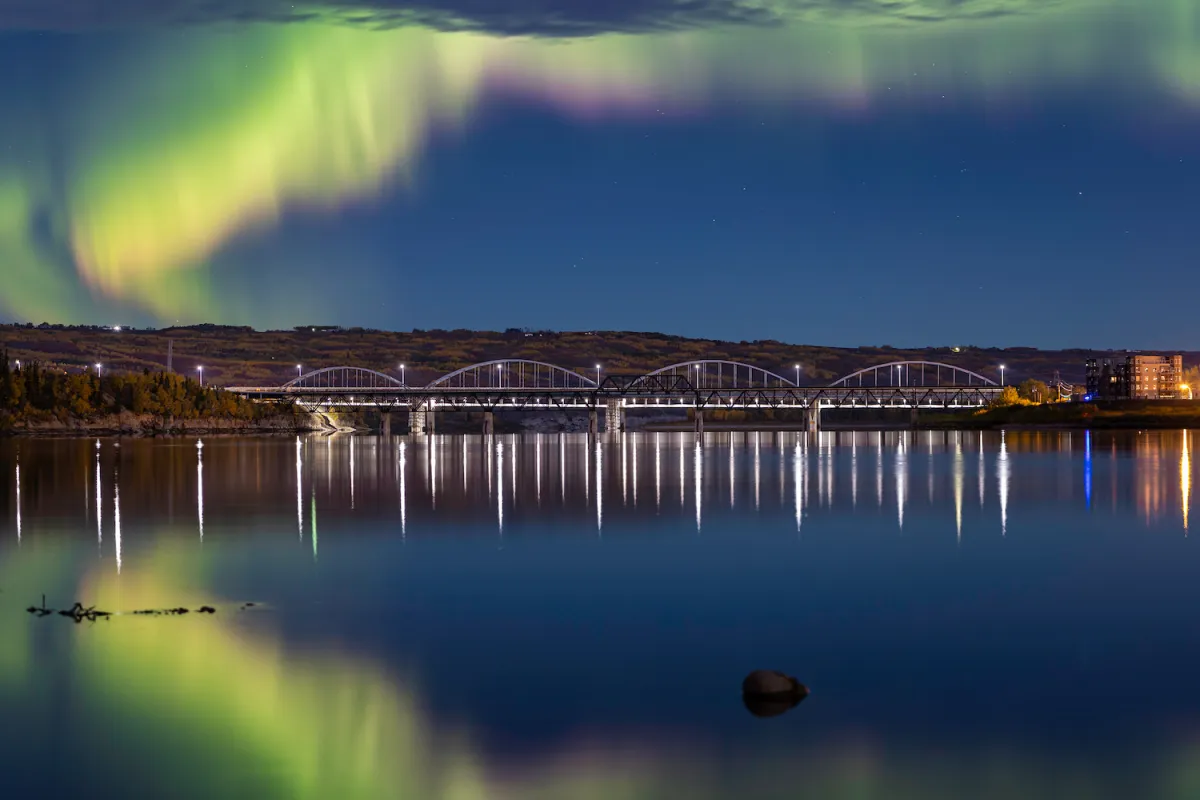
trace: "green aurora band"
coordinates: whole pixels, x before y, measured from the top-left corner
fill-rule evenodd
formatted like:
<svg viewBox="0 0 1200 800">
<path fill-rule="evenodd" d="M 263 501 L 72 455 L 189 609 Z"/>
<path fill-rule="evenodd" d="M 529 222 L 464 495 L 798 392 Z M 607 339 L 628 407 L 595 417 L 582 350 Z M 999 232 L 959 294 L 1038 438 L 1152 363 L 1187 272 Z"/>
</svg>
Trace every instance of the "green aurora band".
<svg viewBox="0 0 1200 800">
<path fill-rule="evenodd" d="M 21 737 L 39 747 L 57 733 L 38 710 L 54 706 L 52 693 L 67 686 L 73 706 L 98 729 L 80 732 L 93 752 L 75 764 L 99 782 L 113 781 L 141 796 L 208 797 L 304 800 L 390 798 L 421 800 L 523 800 L 637 798 L 779 797 L 780 787 L 793 787 L 803 795 L 838 800 L 885 797 L 1088 800 L 1145 796 L 1184 800 L 1200 792 L 1200 731 L 1182 730 L 1165 746 L 1131 734 L 1144 747 L 1128 749 L 1101 769 L 1084 758 L 1001 742 L 929 749 L 916 739 L 903 746 L 854 731 L 826 731 L 825 744 L 804 752 L 778 752 L 752 744 L 722 769 L 699 742 L 672 750 L 650 740 L 610 733 L 587 742 L 565 742 L 561 752 L 515 764 L 490 763 L 466 729 L 432 724 L 411 681 L 403 680 L 370 661 L 316 641 L 309 650 L 285 646 L 274 631 L 271 612 L 239 615 L 204 587 L 205 555 L 166 531 L 158 543 L 127 559 L 120 574 L 112 562 L 82 571 L 91 557 L 52 537 L 30 536 L 20 553 L 0 553 L 0 580 L 11 603 L 49 591 L 52 597 L 84 597 L 109 610 L 218 604 L 217 615 L 168 618 L 121 616 L 89 626 L 8 611 L 0 619 L 0 700 L 35 711 L 22 716 Z M 35 655 L 51 642 L 63 653 L 62 668 L 49 669 Z M 135 764 L 156 764 L 158 770 L 130 769 Z"/>
<path fill-rule="evenodd" d="M 864 11 L 833 14 L 822 4 L 756 3 L 781 9 L 779 27 L 725 26 L 647 34 L 610 34 L 563 39 L 512 37 L 411 26 L 378 29 L 334 23 L 354 8 L 327 9 L 328 21 L 201 26 L 144 32 L 96 33 L 71 46 L 81 49 L 48 99 L 32 100 L 18 81 L 0 80 L 0 106 L 7 111 L 0 139 L 0 309 L 22 319 L 101 322 L 107 313 L 156 321 L 247 322 L 252 306 L 234 289 L 241 276 L 216 268 L 237 244 L 264 240 L 287 215 L 324 214 L 413 185 L 420 155 L 437 129 L 464 127 L 486 93 L 520 94 L 589 120 L 619 114 L 659 118 L 752 106 L 758 109 L 812 108 L 804 123 L 818 129 L 822 119 L 867 116 L 880 107 L 951 104 L 1005 111 L 1013 99 L 1101 88 L 1133 118 L 1144 108 L 1193 110 L 1200 102 L 1200 0 L 1021 2 L 1017 0 L 978 0 L 964 4 L 927 1 L 855 5 Z M 256 321 L 286 313 L 283 308 L 256 307 Z M 284 269 L 268 262 L 252 269 Z"/>
</svg>

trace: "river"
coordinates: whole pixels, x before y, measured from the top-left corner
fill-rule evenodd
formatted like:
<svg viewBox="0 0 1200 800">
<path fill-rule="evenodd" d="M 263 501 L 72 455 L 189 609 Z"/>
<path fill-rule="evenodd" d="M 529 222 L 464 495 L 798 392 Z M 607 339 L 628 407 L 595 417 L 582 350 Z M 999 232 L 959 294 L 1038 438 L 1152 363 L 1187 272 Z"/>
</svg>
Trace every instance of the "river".
<svg viewBox="0 0 1200 800">
<path fill-rule="evenodd" d="M 12 798 L 479 798 L 915 798 L 1194 798 L 1200 796 L 1200 706 L 1193 687 L 1200 670 L 1200 552 L 1189 530 L 1196 438 L 1191 432 L 963 432 L 656 434 L 475 436 L 0 440 L 0 784 Z M 752 713 L 741 699 L 741 678 L 759 667 L 792 673 L 812 690 L 801 704 L 774 717 Z M 114 614 L 91 621 L 33 612 L 45 607 L 91 606 Z M 132 611 L 182 608 L 189 614 L 135 615 Z"/>
</svg>

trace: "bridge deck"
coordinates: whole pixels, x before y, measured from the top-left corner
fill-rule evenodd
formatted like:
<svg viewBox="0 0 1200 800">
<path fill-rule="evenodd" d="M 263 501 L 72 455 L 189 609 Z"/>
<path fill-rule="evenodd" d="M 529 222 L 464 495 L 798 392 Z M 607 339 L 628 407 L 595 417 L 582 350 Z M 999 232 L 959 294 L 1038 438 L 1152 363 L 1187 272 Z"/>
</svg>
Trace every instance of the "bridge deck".
<svg viewBox="0 0 1200 800">
<path fill-rule="evenodd" d="M 596 409 L 614 402 L 626 408 L 720 408 L 731 409 L 808 408 L 815 405 L 824 408 L 975 408 L 987 405 L 1004 389 L 998 386 L 843 386 L 729 389 L 636 387 L 601 386 L 597 388 L 528 388 L 388 387 L 370 388 L 348 387 L 231 387 L 226 390 L 252 400 L 267 402 L 296 402 L 325 408 L 348 407 L 416 408 L 428 410 L 491 410 L 533 408 Z"/>
</svg>

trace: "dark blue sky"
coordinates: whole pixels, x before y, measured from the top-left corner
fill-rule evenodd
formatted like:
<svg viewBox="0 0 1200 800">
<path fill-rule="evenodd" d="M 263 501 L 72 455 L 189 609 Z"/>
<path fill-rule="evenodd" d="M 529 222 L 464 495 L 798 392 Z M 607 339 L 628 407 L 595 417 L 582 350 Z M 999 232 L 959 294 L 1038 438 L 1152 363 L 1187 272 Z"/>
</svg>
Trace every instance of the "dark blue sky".
<svg viewBox="0 0 1200 800">
<path fill-rule="evenodd" d="M 413 28 L 377 32 L 299 22 L 100 30 L 80 19 L 84 34 L 61 38 L 47 20 L 8 21 L 7 66 L 53 52 L 54 68 L 0 73 L 0 99 L 13 123 L 0 138 L 0 274 L 13 289 L 0 298 L 0 315 L 15 319 L 92 322 L 232 322 L 267 327 L 319 322 L 401 329 L 445 327 L 659 330 L 697 336 L 836 344 L 966 344 L 1200 349 L 1187 300 L 1200 290 L 1194 252 L 1200 161 L 1200 80 L 1187 65 L 1200 55 L 1200 13 L 1194 0 L 1150 0 L 1136 11 L 1101 0 L 1073 0 L 1054 17 L 1012 0 L 1001 18 L 896 22 L 869 1 L 862 18 L 808 17 L 784 0 L 780 28 L 697 29 L 674 34 L 505 39 Z M 613 17 L 576 22 L 618 28 L 648 15 L 681 13 L 679 3 L 612 2 Z M 514 14 L 476 27 L 518 25 L 525 3 L 494 0 L 476 7 Z M 379 3 L 384 12 L 438 3 Z M 917 11 L 942 5 L 916 0 L 898 5 Z M 751 5 L 713 2 L 735 16 Z"/>
</svg>

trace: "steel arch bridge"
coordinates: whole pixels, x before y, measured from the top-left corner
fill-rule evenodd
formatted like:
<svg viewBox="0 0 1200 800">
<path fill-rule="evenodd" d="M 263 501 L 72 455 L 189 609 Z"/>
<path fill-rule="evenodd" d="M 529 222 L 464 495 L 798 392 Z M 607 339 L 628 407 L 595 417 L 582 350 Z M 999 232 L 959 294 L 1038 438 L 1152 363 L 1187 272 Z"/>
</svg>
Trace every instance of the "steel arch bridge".
<svg viewBox="0 0 1200 800">
<path fill-rule="evenodd" d="M 405 386 L 401 381 L 378 371 L 359 367 L 328 367 L 305 373 L 286 383 L 280 388 L 295 391 L 339 388 L 369 390 L 386 389 Z"/>
<path fill-rule="evenodd" d="M 564 409 L 605 410 L 646 408 L 731 409 L 910 408 L 977 408 L 989 404 L 1003 389 L 985 376 L 955 365 L 926 361 L 903 361 L 869 366 L 823 386 L 801 386 L 774 371 L 742 362 L 699 358 L 643 373 L 589 377 L 578 371 L 544 362 L 521 359 L 499 359 L 474 364 L 452 371 L 423 386 L 409 386 L 383 373 L 359 367 L 328 367 L 305 374 L 279 386 L 229 387 L 228 391 L 261 402 L 297 402 L 314 409 L 354 408 L 358 407 L 417 412 Z"/>
<path fill-rule="evenodd" d="M 894 361 L 866 367 L 834 381 L 830 386 L 927 386 L 958 385 L 999 386 L 995 382 L 976 372 L 957 366 L 939 362 L 921 361 Z M 944 385 L 943 378 L 948 379 Z"/>
<path fill-rule="evenodd" d="M 571 370 L 544 362 L 521 359 L 500 359 L 475 364 L 456 370 L 440 377 L 428 384 L 426 388 L 442 387 L 448 389 L 594 389 L 598 386 L 597 382 Z"/>
</svg>

